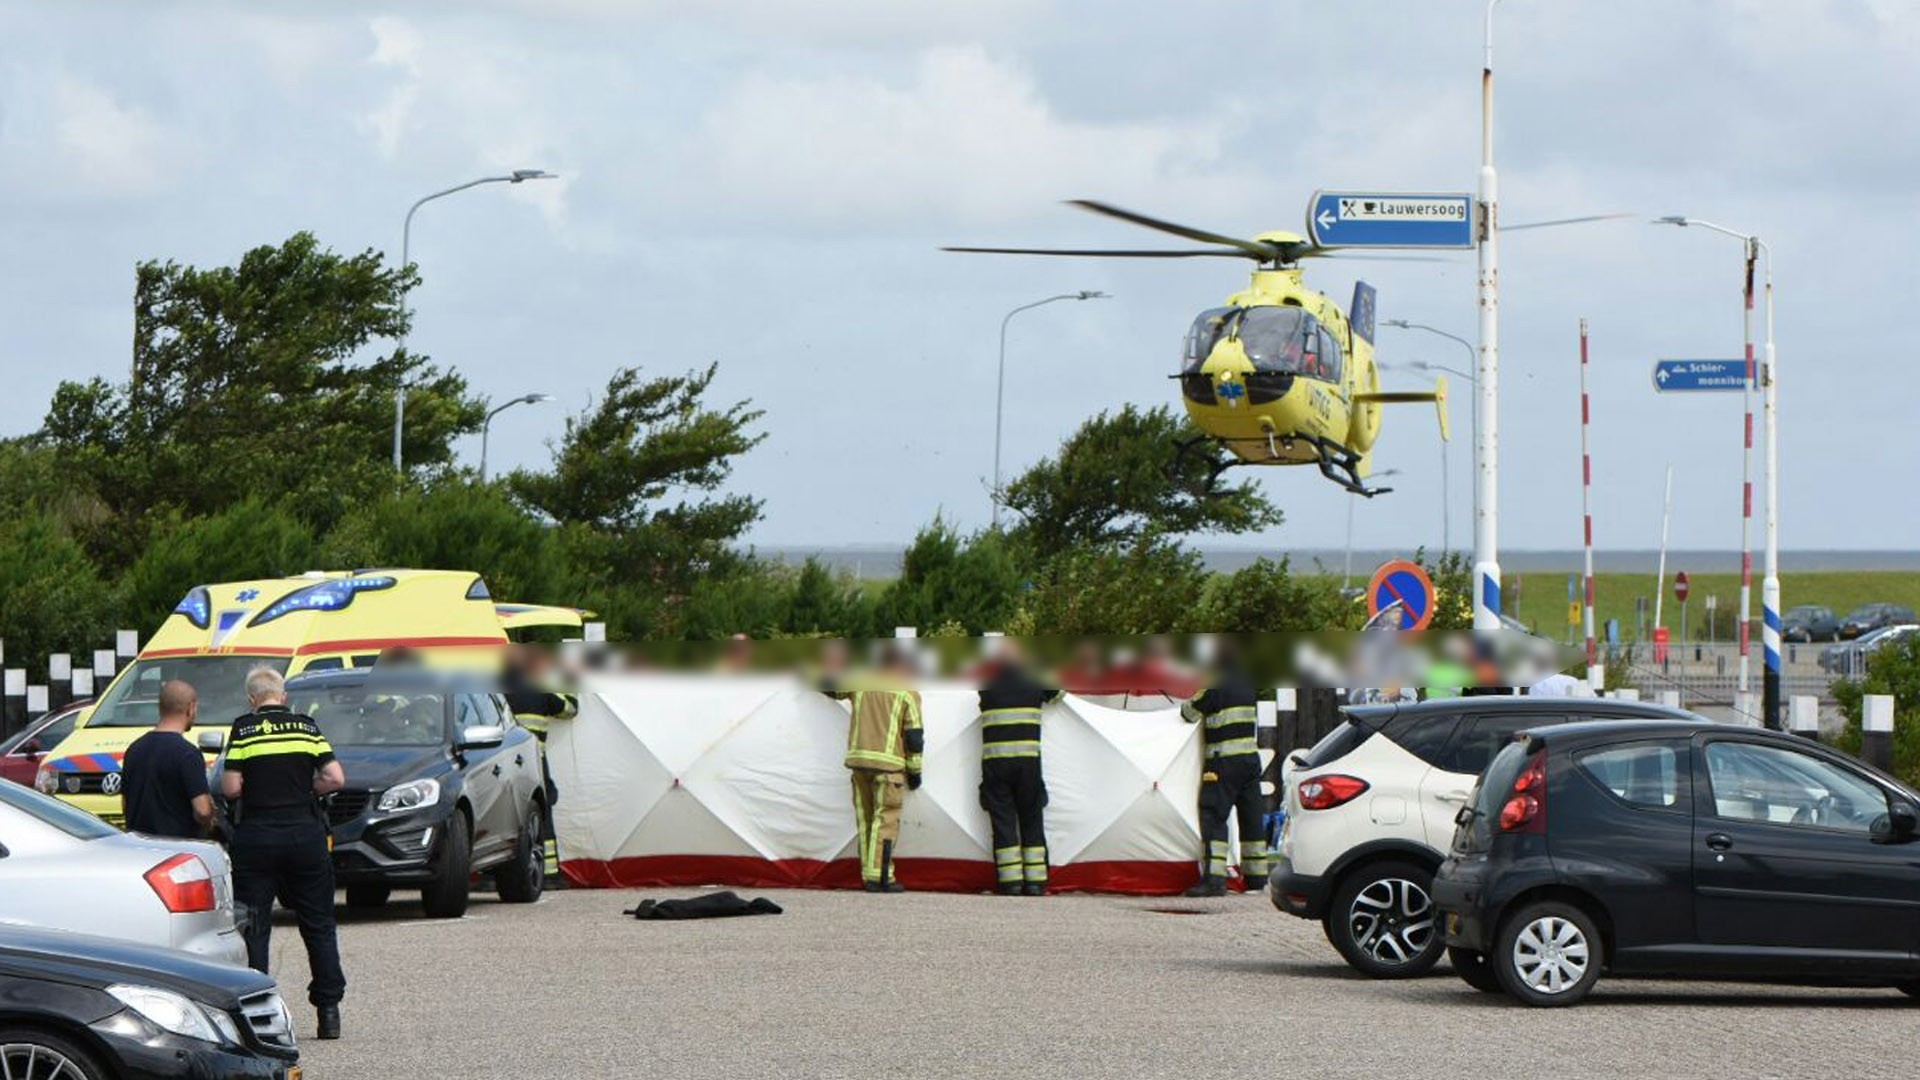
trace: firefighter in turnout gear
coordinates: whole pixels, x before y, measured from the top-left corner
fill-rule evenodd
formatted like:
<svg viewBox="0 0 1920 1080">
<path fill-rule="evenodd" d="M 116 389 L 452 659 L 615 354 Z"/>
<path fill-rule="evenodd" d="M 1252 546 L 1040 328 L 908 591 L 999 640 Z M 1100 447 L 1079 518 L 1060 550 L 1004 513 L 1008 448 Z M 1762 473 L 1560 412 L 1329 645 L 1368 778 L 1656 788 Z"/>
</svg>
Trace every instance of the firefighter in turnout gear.
<svg viewBox="0 0 1920 1080">
<path fill-rule="evenodd" d="M 1048 856 L 1042 817 L 1047 798 L 1042 772 L 1041 741 L 1042 708 L 1061 692 L 1036 680 L 1023 666 L 1019 648 L 1010 640 L 1003 640 L 993 670 L 978 693 L 983 743 L 980 800 L 991 822 L 997 889 L 1004 895 L 1045 895 L 1048 882 Z"/>
<path fill-rule="evenodd" d="M 553 810 L 559 794 L 548 769 L 545 749 L 550 721 L 575 718 L 579 710 L 578 695 L 545 690 L 550 659 L 545 652 L 536 647 L 520 645 L 511 650 L 503 677 L 502 690 L 509 709 L 519 723 L 534 735 L 541 745 L 541 765 L 545 790 L 542 836 L 544 869 L 549 885 L 561 888 L 557 839 L 553 823 Z"/>
<path fill-rule="evenodd" d="M 904 655 L 889 652 L 881 679 L 862 681 L 860 688 L 832 691 L 833 696 L 851 699 L 848 746 L 843 764 L 850 770 L 863 886 L 870 892 L 902 893 L 905 889 L 895 880 L 893 865 L 905 792 L 920 787 L 924 747 L 921 694 L 909 687 L 912 670 Z"/>
<path fill-rule="evenodd" d="M 1186 721 L 1203 724 L 1204 765 L 1198 806 L 1205 864 L 1202 880 L 1185 893 L 1191 897 L 1224 896 L 1230 855 L 1229 823 L 1237 812 L 1240 838 L 1240 867 L 1248 890 L 1265 889 L 1269 870 L 1264 825 L 1265 802 L 1260 785 L 1261 769 L 1257 741 L 1257 690 L 1229 656 L 1222 655 L 1219 674 L 1211 686 L 1181 708 Z"/>
</svg>

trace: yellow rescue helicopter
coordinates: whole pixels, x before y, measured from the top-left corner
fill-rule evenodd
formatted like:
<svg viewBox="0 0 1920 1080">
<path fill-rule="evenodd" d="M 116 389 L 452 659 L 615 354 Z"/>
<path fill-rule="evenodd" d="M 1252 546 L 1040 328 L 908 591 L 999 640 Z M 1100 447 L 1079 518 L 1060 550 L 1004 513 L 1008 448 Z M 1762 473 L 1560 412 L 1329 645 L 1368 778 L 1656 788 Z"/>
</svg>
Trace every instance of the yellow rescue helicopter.
<svg viewBox="0 0 1920 1080">
<path fill-rule="evenodd" d="M 1203 435 L 1180 445 L 1174 468 L 1178 474 L 1188 453 L 1209 440 L 1228 450 L 1231 456 L 1212 455 L 1205 488 L 1211 493 L 1221 471 L 1236 465 L 1317 465 L 1323 475 L 1353 493 L 1370 497 L 1391 490 L 1366 485 L 1386 403 L 1434 402 L 1443 439 L 1450 436 L 1444 378 L 1431 391 L 1383 392 L 1373 354 L 1376 290 L 1358 281 L 1348 311 L 1304 284 L 1300 260 L 1332 254 L 1299 234 L 1273 230 L 1245 240 L 1176 224 L 1089 200 L 1075 200 L 1070 204 L 1133 224 L 1214 246 L 1180 250 L 1098 250 L 948 247 L 951 252 L 1133 258 L 1235 257 L 1257 262 L 1248 288 L 1229 297 L 1226 306 L 1201 312 L 1187 333 L 1179 379 L 1186 412 Z"/>
</svg>

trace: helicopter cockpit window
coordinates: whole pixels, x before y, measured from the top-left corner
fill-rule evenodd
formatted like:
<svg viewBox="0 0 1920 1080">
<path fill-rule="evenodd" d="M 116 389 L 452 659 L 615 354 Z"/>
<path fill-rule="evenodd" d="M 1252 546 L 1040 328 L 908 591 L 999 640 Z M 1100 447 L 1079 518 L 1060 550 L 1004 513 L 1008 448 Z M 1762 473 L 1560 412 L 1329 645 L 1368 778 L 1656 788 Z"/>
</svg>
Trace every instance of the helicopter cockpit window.
<svg viewBox="0 0 1920 1080">
<path fill-rule="evenodd" d="M 1238 336 L 1254 369 L 1260 373 L 1293 374 L 1301 372 L 1307 343 L 1312 340 L 1317 325 L 1315 320 L 1300 308 L 1287 306 L 1261 306 L 1247 309 L 1239 321 Z"/>
<path fill-rule="evenodd" d="M 1319 373 L 1308 371 L 1302 373 L 1339 383 L 1342 377 L 1343 357 L 1336 337 L 1323 326 L 1319 330 Z"/>
<path fill-rule="evenodd" d="M 1186 337 L 1183 359 L 1183 371 L 1195 371 L 1204 363 L 1223 334 L 1228 330 L 1237 309 L 1226 307 L 1203 311 L 1194 321 Z"/>
</svg>

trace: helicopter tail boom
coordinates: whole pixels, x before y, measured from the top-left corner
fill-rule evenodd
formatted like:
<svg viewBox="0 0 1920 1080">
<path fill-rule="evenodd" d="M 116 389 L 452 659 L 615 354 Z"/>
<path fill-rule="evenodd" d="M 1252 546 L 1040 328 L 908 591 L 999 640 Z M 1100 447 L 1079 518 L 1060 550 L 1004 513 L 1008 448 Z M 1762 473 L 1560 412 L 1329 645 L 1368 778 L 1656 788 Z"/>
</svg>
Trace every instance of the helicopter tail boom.
<svg viewBox="0 0 1920 1080">
<path fill-rule="evenodd" d="M 1356 402 L 1393 403 L 1418 403 L 1431 402 L 1435 404 L 1441 433 L 1443 440 L 1450 440 L 1450 426 L 1447 408 L 1447 386 L 1445 377 L 1436 380 L 1435 388 L 1431 391 L 1364 392 L 1353 395 Z"/>
</svg>

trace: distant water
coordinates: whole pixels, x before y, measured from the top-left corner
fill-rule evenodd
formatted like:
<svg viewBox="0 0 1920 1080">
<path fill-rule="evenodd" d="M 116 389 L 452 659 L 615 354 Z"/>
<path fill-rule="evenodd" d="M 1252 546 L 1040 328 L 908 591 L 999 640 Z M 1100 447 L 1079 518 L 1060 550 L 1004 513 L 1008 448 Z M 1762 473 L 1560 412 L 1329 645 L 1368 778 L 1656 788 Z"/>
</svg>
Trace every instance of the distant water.
<svg viewBox="0 0 1920 1080">
<path fill-rule="evenodd" d="M 866 579 L 889 579 L 899 574 L 905 543 L 898 545 L 848 545 L 813 547 L 801 545 L 769 545 L 756 548 L 765 557 L 796 564 L 813 555 L 834 569 L 844 569 Z M 1920 551 L 1781 551 L 1783 571 L 1920 571 Z M 1341 574 L 1348 558 L 1344 549 L 1307 549 L 1200 548 L 1207 568 L 1227 573 L 1245 567 L 1261 557 L 1289 557 L 1295 570 Z M 1508 574 L 1579 570 L 1584 560 L 1580 550 L 1511 550 L 1502 553 L 1502 570 Z M 1669 550 L 1668 569 L 1702 573 L 1737 573 L 1741 560 L 1738 551 Z M 1595 571 L 1606 573 L 1654 571 L 1659 554 L 1652 550 L 1595 550 Z M 1406 557 L 1412 553 L 1356 549 L 1351 556 L 1356 576 L 1392 558 Z M 1760 571 L 1761 552 L 1756 548 L 1756 577 Z"/>
</svg>

